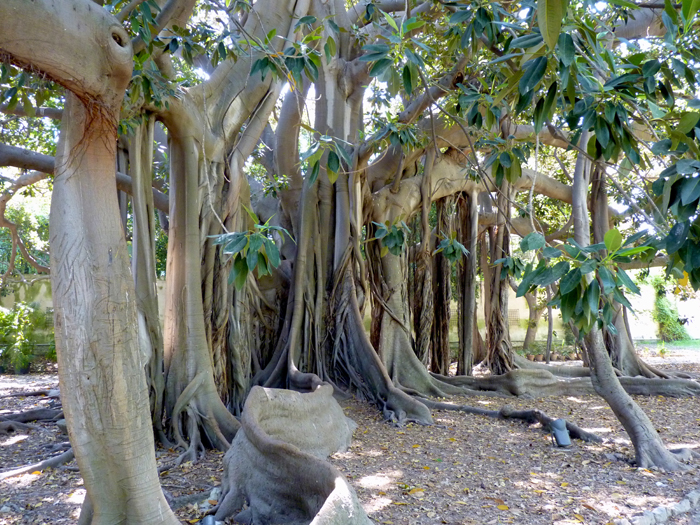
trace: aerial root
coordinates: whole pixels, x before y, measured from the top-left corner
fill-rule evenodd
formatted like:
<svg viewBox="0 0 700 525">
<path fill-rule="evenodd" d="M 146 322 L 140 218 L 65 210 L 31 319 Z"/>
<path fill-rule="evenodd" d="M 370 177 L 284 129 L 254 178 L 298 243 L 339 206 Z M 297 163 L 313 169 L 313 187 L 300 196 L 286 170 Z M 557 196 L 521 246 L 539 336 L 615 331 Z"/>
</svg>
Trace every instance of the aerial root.
<svg viewBox="0 0 700 525">
<path fill-rule="evenodd" d="M 0 474 L 0 480 L 3 480 L 15 476 L 37 471 L 42 471 L 49 468 L 55 468 L 71 461 L 74 457 L 72 449 L 71 449 L 57 456 L 45 460 L 41 462 L 16 469 L 1 473 Z"/>
<path fill-rule="evenodd" d="M 426 399 L 420 399 L 426 406 L 432 409 L 457 411 L 489 417 L 501 419 L 516 419 L 524 421 L 529 425 L 540 423 L 543 430 L 548 431 L 551 424 L 555 419 L 536 409 L 530 410 L 515 410 L 508 405 L 504 405 L 500 410 L 491 410 L 463 405 L 454 405 L 449 403 L 437 402 Z M 602 438 L 592 433 L 590 433 L 582 429 L 575 424 L 567 421 L 566 425 L 571 437 L 587 442 L 603 442 Z"/>
</svg>

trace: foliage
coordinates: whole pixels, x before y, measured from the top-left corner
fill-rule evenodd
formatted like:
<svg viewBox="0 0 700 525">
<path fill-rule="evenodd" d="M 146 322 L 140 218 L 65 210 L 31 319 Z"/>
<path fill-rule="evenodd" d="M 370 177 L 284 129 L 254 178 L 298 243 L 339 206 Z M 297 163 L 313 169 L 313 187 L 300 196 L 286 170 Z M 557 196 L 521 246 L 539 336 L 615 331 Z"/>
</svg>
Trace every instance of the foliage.
<svg viewBox="0 0 700 525">
<path fill-rule="evenodd" d="M 393 224 L 389 221 L 382 223 L 372 222 L 375 227 L 375 236 L 371 240 L 379 240 L 381 245 L 380 255 L 383 257 L 388 253 L 397 256 L 401 254 L 405 245 L 408 234 L 410 234 L 410 230 L 403 220 L 397 219 Z"/>
<path fill-rule="evenodd" d="M 676 341 L 689 339 L 689 335 L 684 325 L 684 323 L 680 318 L 676 306 L 667 298 L 666 281 L 660 277 L 656 276 L 652 278 L 651 283 L 655 291 L 655 297 L 654 308 L 652 312 L 652 317 L 658 324 L 658 335 L 663 342 Z"/>
<path fill-rule="evenodd" d="M 6 219 L 17 225 L 18 231 L 30 255 L 43 264 L 48 264 L 49 216 L 33 213 L 22 204 L 7 207 L 5 214 Z M 6 273 L 11 256 L 12 240 L 9 230 L 2 228 L 0 232 L 0 274 Z M 18 248 L 14 272 L 27 275 L 38 273 L 22 255 Z"/>
<path fill-rule="evenodd" d="M 558 290 L 550 304 L 560 308 L 564 324 L 572 320 L 582 336 L 590 332 L 596 325 L 600 328 L 606 327 L 610 332 L 617 333 L 613 323 L 614 303 L 618 302 L 631 310 L 631 305 L 625 296 L 624 289 L 639 295 L 640 290 L 619 264 L 629 262 L 632 256 L 654 250 L 647 243 L 637 246 L 630 246 L 642 238 L 646 232 L 636 234 L 624 241 L 617 228 L 607 231 L 603 243 L 582 247 L 572 238 L 558 248 L 546 246 L 544 237 L 535 231 L 522 239 L 521 246 L 522 252 L 535 251 L 539 259 L 525 264 L 521 259 L 511 257 L 498 260 L 495 264 L 502 263 L 502 278 L 509 273 L 517 278 L 523 277 L 515 295 L 521 297 L 534 288 L 558 284 Z"/>
<path fill-rule="evenodd" d="M 442 253 L 453 266 L 463 256 L 468 256 L 469 252 L 461 243 L 456 240 L 457 233 L 453 231 L 450 235 L 446 235 L 443 231 L 439 236 L 440 242 L 433 254 Z"/>
<path fill-rule="evenodd" d="M 272 232 L 279 232 L 283 241 L 284 239 L 283 233 L 293 240 L 286 228 L 269 224 L 271 217 L 266 223 L 261 225 L 257 215 L 246 207 L 248 213 L 253 223 L 253 227 L 246 231 L 229 233 L 213 236 L 215 244 L 223 245 L 223 254 L 234 258 L 229 281 L 233 282 L 238 290 L 242 289 L 247 279 L 249 273 L 255 271 L 258 277 L 262 277 L 271 273 L 271 269 L 279 267 L 280 261 L 280 254 Z"/>
<path fill-rule="evenodd" d="M 16 370 L 25 368 L 32 362 L 35 336 L 37 331 L 45 328 L 45 315 L 35 305 L 19 302 L 10 310 L 0 309 L 0 364 L 8 365 Z"/>
</svg>

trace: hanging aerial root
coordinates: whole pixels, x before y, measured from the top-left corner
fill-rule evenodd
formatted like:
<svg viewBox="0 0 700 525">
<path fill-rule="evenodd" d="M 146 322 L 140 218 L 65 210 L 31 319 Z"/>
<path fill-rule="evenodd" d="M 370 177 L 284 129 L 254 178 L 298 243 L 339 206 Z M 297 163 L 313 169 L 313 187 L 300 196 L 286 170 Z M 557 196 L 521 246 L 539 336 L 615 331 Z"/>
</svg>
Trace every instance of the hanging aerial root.
<svg viewBox="0 0 700 525">
<path fill-rule="evenodd" d="M 500 410 L 490 410 L 463 405 L 456 405 L 440 402 L 434 402 L 430 400 L 420 400 L 427 406 L 432 409 L 458 411 L 466 413 L 501 419 L 516 419 L 521 420 L 530 425 L 540 423 L 543 430 L 549 431 L 550 425 L 555 419 L 536 409 L 528 410 L 515 410 L 508 405 L 504 405 Z M 573 423 L 566 421 L 567 429 L 572 438 L 579 439 L 585 442 L 595 442 L 599 443 L 603 441 L 599 436 L 588 432 L 582 429 Z"/>
</svg>

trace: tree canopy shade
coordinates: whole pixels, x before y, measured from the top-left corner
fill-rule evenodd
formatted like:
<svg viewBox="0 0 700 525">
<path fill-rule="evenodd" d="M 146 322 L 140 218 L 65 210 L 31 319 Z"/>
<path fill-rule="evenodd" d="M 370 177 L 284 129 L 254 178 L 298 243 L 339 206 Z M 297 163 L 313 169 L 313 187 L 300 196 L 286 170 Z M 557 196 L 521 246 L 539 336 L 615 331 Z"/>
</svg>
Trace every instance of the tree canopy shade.
<svg viewBox="0 0 700 525">
<path fill-rule="evenodd" d="M 637 358 L 626 323 L 627 292 L 636 292 L 624 265 L 650 265 L 665 251 L 669 275 L 687 273 L 693 287 L 700 288 L 700 149 L 700 104 L 697 95 L 698 0 L 657 4 L 540 1 L 494 2 L 290 0 L 278 1 L 116 0 L 110 3 L 5 0 L 0 6 L 1 111 L 20 119 L 62 118 L 55 157 L 25 150 L 16 136 L 0 147 L 2 164 L 53 175 L 51 262 L 60 375 L 71 438 L 89 496 L 83 521 L 174 522 L 157 483 L 152 438 L 182 447 L 184 459 L 195 459 L 203 446 L 227 450 L 240 426 L 236 418 L 252 385 L 313 392 L 326 382 L 372 401 L 391 421 L 432 423 L 430 397 L 479 392 L 540 395 L 595 391 L 606 399 L 634 441 L 638 465 L 683 468 L 679 455 L 669 452 L 628 393 L 697 395 L 698 382 L 658 372 Z M 507 324 L 509 273 L 517 279 L 519 295 L 542 286 L 579 333 L 589 367 L 580 369 L 535 368 L 514 355 Z M 451 265 L 457 265 L 461 377 L 447 377 Z M 159 323 L 155 282 L 156 215 L 168 238 L 165 324 Z M 29 171 L 3 180 L 2 210 L 15 193 L 44 175 Z M 482 278 L 487 338 L 476 330 L 476 278 Z M 494 375 L 483 380 L 470 377 L 473 362 L 484 359 Z M 511 257 L 511 233 L 521 236 L 523 257 Z M 21 232 L 5 215 L 2 221 L 21 250 Z M 364 330 L 363 311 L 372 308 L 370 333 Z M 622 213 L 608 209 L 609 198 L 624 205 Z M 643 228 L 646 236 L 626 234 Z"/>
</svg>

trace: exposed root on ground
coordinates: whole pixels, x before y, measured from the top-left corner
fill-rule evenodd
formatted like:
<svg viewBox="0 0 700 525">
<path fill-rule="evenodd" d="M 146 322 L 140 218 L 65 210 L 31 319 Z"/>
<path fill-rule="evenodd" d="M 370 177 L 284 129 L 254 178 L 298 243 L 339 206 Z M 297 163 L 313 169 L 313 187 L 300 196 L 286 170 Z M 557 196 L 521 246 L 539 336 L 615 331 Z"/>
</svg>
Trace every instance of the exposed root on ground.
<svg viewBox="0 0 700 525">
<path fill-rule="evenodd" d="M 177 459 L 177 464 L 188 461 L 196 461 L 205 450 L 202 433 L 207 440 L 207 444 L 222 451 L 229 450 L 230 442 L 240 427 L 235 417 L 226 410 L 216 392 L 208 388 L 206 372 L 199 372 L 181 393 L 173 409 L 171 417 L 171 426 L 174 437 L 178 446 L 184 450 L 183 454 Z M 187 440 L 183 436 L 183 428 L 187 428 Z M 208 401 L 211 396 L 216 396 L 212 403 Z"/>
<path fill-rule="evenodd" d="M 37 428 L 29 425 L 15 421 L 0 421 L 0 435 L 7 435 L 16 433 L 22 431 L 33 429 Z"/>
<path fill-rule="evenodd" d="M 429 408 L 439 410 L 448 410 L 457 411 L 501 419 L 516 419 L 521 420 L 530 425 L 540 423 L 543 430 L 550 431 L 550 425 L 555 419 L 536 409 L 530 410 L 514 410 L 511 406 L 505 405 L 499 410 L 491 410 L 463 405 L 455 405 L 448 403 L 440 402 L 436 402 L 429 400 L 422 400 Z M 566 426 L 569 433 L 572 438 L 579 439 L 585 442 L 601 442 L 604 440 L 595 434 L 587 432 L 573 423 L 566 421 Z"/>
<path fill-rule="evenodd" d="M 35 421 L 56 420 L 63 419 L 63 411 L 59 409 L 40 408 L 38 409 L 33 409 L 22 412 L 1 415 L 0 420 L 24 423 Z"/>
<path fill-rule="evenodd" d="M 0 396 L 0 399 L 15 397 L 45 396 L 52 398 L 60 398 L 60 391 L 57 389 L 42 389 L 44 390 L 27 391 L 21 392 L 17 392 Z"/>
<path fill-rule="evenodd" d="M 509 396 L 528 397 L 538 397 L 564 395 L 596 395 L 590 377 L 563 377 L 552 374 L 549 370 L 540 367 L 533 369 L 517 369 L 502 375 L 479 378 L 467 376 L 447 377 L 439 376 L 440 381 L 447 382 L 452 385 L 463 387 L 482 395 L 482 392 L 494 392 Z M 619 380 L 623 387 L 629 394 L 638 395 L 675 397 L 700 396 L 700 383 L 692 380 L 680 379 L 666 379 L 622 376 Z"/>
<path fill-rule="evenodd" d="M 72 449 L 71 449 L 57 456 L 50 458 L 38 463 L 0 473 L 0 481 L 11 477 L 33 472 L 38 471 L 42 471 L 49 468 L 55 468 L 64 464 L 72 460 L 74 457 Z"/>
</svg>

